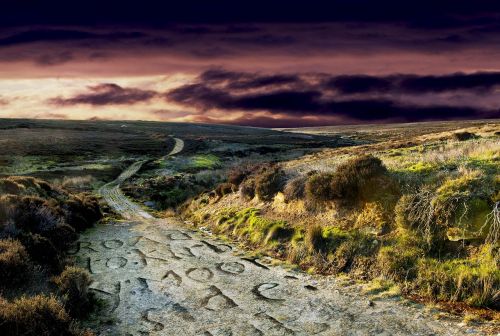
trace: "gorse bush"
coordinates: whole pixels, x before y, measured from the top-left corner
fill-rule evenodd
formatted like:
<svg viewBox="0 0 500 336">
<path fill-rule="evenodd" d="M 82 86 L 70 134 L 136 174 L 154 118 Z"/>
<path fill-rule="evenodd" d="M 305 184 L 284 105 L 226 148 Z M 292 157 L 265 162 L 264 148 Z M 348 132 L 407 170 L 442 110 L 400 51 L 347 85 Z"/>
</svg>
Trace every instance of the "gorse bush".
<svg viewBox="0 0 500 336">
<path fill-rule="evenodd" d="M 81 231 L 93 225 L 93 223 L 97 222 L 102 216 L 99 205 L 97 199 L 84 194 L 78 195 L 71 195 L 68 200 L 63 203 L 61 207 L 65 211 L 66 215 L 66 222 L 71 226 L 77 231 Z"/>
<path fill-rule="evenodd" d="M 81 268 L 68 265 L 60 275 L 54 278 L 54 282 L 58 287 L 59 291 L 63 298 L 66 308 L 71 315 L 77 317 L 85 316 L 88 313 L 92 306 L 88 290 L 91 280 L 90 273 Z"/>
<path fill-rule="evenodd" d="M 379 246 L 378 244 L 374 244 L 374 240 L 372 235 L 361 232 L 357 230 L 351 230 L 347 236 L 342 237 L 337 243 L 333 255 L 332 269 L 337 273 L 342 272 L 359 271 L 364 274 L 369 273 L 370 272 L 371 264 L 374 261 L 373 256 L 375 256 Z"/>
<path fill-rule="evenodd" d="M 13 285 L 14 283 L 24 279 L 29 265 L 29 260 L 28 255 L 23 245 L 19 241 L 10 239 L 2 239 L 0 242 L 0 285 Z"/>
<path fill-rule="evenodd" d="M 399 282 L 403 282 L 413 280 L 417 274 L 417 263 L 420 258 L 424 256 L 424 252 L 420 248 L 412 246 L 401 246 L 384 246 L 379 250 L 377 258 L 377 265 L 381 274 L 388 278 Z"/>
<path fill-rule="evenodd" d="M 61 264 L 61 256 L 71 243 L 77 239 L 77 232 L 90 226 L 102 217 L 98 202 L 94 197 L 84 194 L 74 195 L 40 180 L 28 177 L 9 177 L 0 179 L 0 187 L 4 193 L 0 197 L 0 237 L 17 239 L 23 244 L 32 261 L 48 266 L 55 271 L 59 271 Z"/>
<path fill-rule="evenodd" d="M 139 183 L 130 184 L 123 187 L 124 192 L 129 196 L 141 200 L 153 201 L 156 208 L 160 210 L 175 209 L 189 199 L 209 190 L 215 188 L 221 179 L 216 172 L 210 171 L 206 171 L 201 173 L 170 176 L 159 176 L 145 179 Z"/>
<path fill-rule="evenodd" d="M 430 247 L 436 250 L 442 247 L 443 243 L 447 241 L 471 241 L 475 240 L 484 241 L 492 228 L 492 222 L 487 220 L 494 206 L 492 198 L 495 192 L 494 183 L 477 171 L 462 170 L 460 177 L 450 176 L 436 186 L 425 185 L 418 191 L 406 194 L 401 197 L 395 207 L 395 223 L 404 230 L 409 230 L 425 239 Z"/>
<path fill-rule="evenodd" d="M 5 191 L 5 193 L 0 199 L 0 225 L 13 222 L 18 230 L 39 233 L 49 231 L 61 224 L 67 224 L 76 230 L 82 230 L 90 226 L 102 217 L 97 198 L 84 194 L 73 195 L 61 189 L 56 188 L 43 181 L 37 179 L 25 177 L 9 177 L 0 180 L 6 183 L 14 183 L 20 186 L 17 190 L 10 189 L 10 192 Z"/>
</svg>

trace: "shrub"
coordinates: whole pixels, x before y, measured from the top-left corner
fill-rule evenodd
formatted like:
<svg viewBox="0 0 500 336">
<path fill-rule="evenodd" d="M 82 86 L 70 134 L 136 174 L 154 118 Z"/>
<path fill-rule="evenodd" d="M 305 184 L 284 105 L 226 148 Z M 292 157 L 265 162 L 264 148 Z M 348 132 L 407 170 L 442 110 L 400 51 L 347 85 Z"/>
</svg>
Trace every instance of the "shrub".
<svg viewBox="0 0 500 336">
<path fill-rule="evenodd" d="M 91 175 L 84 175 L 86 176 L 81 176 L 69 177 L 65 176 L 60 183 L 63 188 L 67 188 L 80 189 L 78 190 L 84 189 L 89 187 L 93 184 L 96 183 L 96 178 Z"/>
<path fill-rule="evenodd" d="M 96 198 L 85 194 L 79 194 L 81 195 L 70 196 L 68 200 L 64 203 L 63 208 L 66 212 L 65 216 L 66 222 L 70 225 L 77 231 L 81 231 L 92 226 L 97 221 L 102 218 L 102 214 L 97 200 Z"/>
<path fill-rule="evenodd" d="M 54 279 L 54 281 L 58 287 L 60 293 L 64 299 L 65 305 L 71 315 L 79 317 L 86 315 L 91 308 L 91 301 L 89 295 L 88 288 L 91 282 L 90 274 L 85 270 L 81 268 L 71 266 L 67 266 L 61 274 Z"/>
<path fill-rule="evenodd" d="M 276 194 L 282 189 L 284 180 L 284 173 L 282 169 L 278 167 L 270 167 L 262 171 L 256 176 L 255 183 L 255 193 L 261 200 L 266 201 L 271 201 Z"/>
<path fill-rule="evenodd" d="M 382 189 L 386 189 L 387 183 L 386 179 L 381 179 L 382 176 L 387 175 L 387 170 L 380 159 L 370 155 L 363 155 L 351 159 L 344 163 L 339 165 L 330 183 L 330 187 L 331 197 L 335 200 L 340 201 L 345 204 L 352 205 L 357 202 L 364 200 L 369 200 L 375 195 L 381 193 Z"/>
<path fill-rule="evenodd" d="M 22 234 L 19 238 L 22 243 L 25 247 L 31 259 L 39 263 L 49 265 L 55 269 L 59 268 L 61 260 L 59 254 L 57 250 L 53 244 L 49 239 L 38 234 L 33 234 L 29 233 L 27 234 Z"/>
<path fill-rule="evenodd" d="M 305 187 L 307 179 L 307 177 L 305 176 L 299 176 L 297 177 L 292 179 L 287 182 L 284 188 L 283 192 L 285 199 L 286 203 L 287 202 L 304 198 L 305 194 Z"/>
<path fill-rule="evenodd" d="M 236 185 L 229 183 L 220 183 L 215 190 L 215 194 L 219 197 L 222 197 L 228 194 L 235 192 L 237 189 Z"/>
<path fill-rule="evenodd" d="M 435 209 L 436 221 L 440 224 L 447 227 L 453 226 L 459 224 L 463 220 L 480 227 L 485 221 L 488 210 L 483 209 L 481 218 L 472 218 L 478 215 L 471 210 L 479 207 L 471 207 L 471 202 L 482 199 L 487 200 L 494 190 L 487 190 L 491 188 L 485 177 L 480 171 L 474 170 L 463 170 L 461 176 L 454 178 L 447 178 L 436 191 L 436 195 L 432 201 Z M 478 221 L 478 223 L 471 223 Z"/>
<path fill-rule="evenodd" d="M 331 200 L 332 196 L 330 186 L 331 180 L 332 182 L 333 175 L 329 173 L 318 173 L 310 176 L 307 180 L 305 184 L 304 189 L 306 200 L 315 205 L 316 204 L 325 202 Z"/>
<path fill-rule="evenodd" d="M 78 236 L 73 227 L 67 224 L 58 224 L 58 225 L 42 233 L 43 236 L 50 240 L 55 247 L 59 250 L 65 250 L 76 240 Z"/>
<path fill-rule="evenodd" d="M 244 199 L 250 200 L 254 198 L 256 194 L 255 193 L 255 180 L 252 178 L 248 178 L 243 181 L 243 182 L 240 187 L 240 192 Z"/>
<path fill-rule="evenodd" d="M 26 273 L 29 263 L 28 255 L 23 245 L 19 241 L 10 239 L 0 240 L 0 284 L 11 285 L 16 281 L 23 279 Z"/>
<path fill-rule="evenodd" d="M 416 265 L 419 258 L 423 257 L 423 251 L 415 247 L 403 246 L 384 246 L 379 251 L 377 259 L 377 264 L 381 274 L 391 279 L 398 281 L 402 281 L 413 280 L 417 274 L 417 269 Z"/>
<path fill-rule="evenodd" d="M 32 297 L 22 297 L 10 302 L 0 297 L 0 334 L 7 336 L 38 336 L 42 335 L 47 336 L 75 336 L 80 334 L 72 328 L 72 321 L 64 309 L 61 303 L 54 297 L 50 296 L 37 295 Z"/>
<path fill-rule="evenodd" d="M 22 184 L 16 182 L 9 179 L 1 179 L 0 182 L 0 193 L 5 194 L 12 194 L 17 195 L 21 193 L 25 188 Z"/>
<path fill-rule="evenodd" d="M 477 135 L 473 133 L 465 131 L 463 132 L 457 132 L 452 135 L 455 140 L 460 141 L 464 141 L 472 139 L 477 138 Z"/>
<path fill-rule="evenodd" d="M 238 166 L 232 168 L 229 173 L 228 176 L 227 182 L 235 185 L 238 186 L 250 175 L 252 170 L 251 167 L 247 166 Z"/>
<path fill-rule="evenodd" d="M 4 236 L 22 239 L 27 238 L 31 234 L 47 238 L 58 249 L 65 249 L 76 237 L 75 229 L 82 230 L 90 226 L 102 217 L 98 202 L 96 198 L 87 194 L 72 195 L 63 190 L 55 188 L 44 181 L 28 177 L 9 177 L 0 179 L 0 183 L 17 184 L 18 194 L 2 195 L 0 199 L 0 234 Z M 38 247 L 42 243 L 39 238 L 35 242 Z M 43 242 L 49 249 L 49 253 L 53 252 L 49 245 Z"/>
<path fill-rule="evenodd" d="M 53 204 L 39 197 L 29 196 L 25 196 L 17 200 L 15 217 L 13 219 L 17 227 L 23 231 L 28 232 L 41 233 L 50 230 L 59 224 L 63 222 L 63 215 L 62 210 Z"/>
<path fill-rule="evenodd" d="M 419 238 L 420 238 L 426 241 L 428 250 L 434 250 L 439 249 L 443 242 L 444 238 L 444 228 L 436 223 L 434 205 L 432 201 L 434 197 L 434 193 L 430 190 L 425 188 L 416 193 L 403 195 L 396 204 L 395 210 L 395 221 L 397 226 L 405 230 L 409 230 Z"/>
</svg>

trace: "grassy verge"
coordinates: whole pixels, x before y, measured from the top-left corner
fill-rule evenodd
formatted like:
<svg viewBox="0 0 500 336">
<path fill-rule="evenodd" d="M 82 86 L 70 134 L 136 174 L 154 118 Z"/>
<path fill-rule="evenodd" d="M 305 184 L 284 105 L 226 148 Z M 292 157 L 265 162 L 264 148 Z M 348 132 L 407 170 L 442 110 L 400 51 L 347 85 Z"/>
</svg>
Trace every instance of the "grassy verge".
<svg viewBox="0 0 500 336">
<path fill-rule="evenodd" d="M 287 164 L 241 169 L 231 172 L 227 182 L 232 188 L 224 187 L 228 194 L 219 199 L 206 194 L 192 201 L 185 209 L 185 215 L 200 226 L 209 226 L 213 232 L 238 240 L 258 252 L 270 254 L 298 265 L 305 270 L 325 274 L 347 274 L 365 280 L 376 280 L 381 287 L 416 298 L 436 302 L 444 302 L 451 307 L 481 307 L 484 317 L 498 319 L 500 306 L 500 228 L 499 215 L 500 165 L 498 136 L 483 137 L 469 136 L 429 141 L 424 145 L 382 149 L 379 144 L 377 156 L 350 154 L 345 150 L 332 167 L 323 166 L 321 170 L 302 172 L 286 170 Z M 317 154 L 312 166 L 319 167 L 323 164 Z M 329 157 L 324 160 L 331 164 L 333 158 Z"/>
</svg>

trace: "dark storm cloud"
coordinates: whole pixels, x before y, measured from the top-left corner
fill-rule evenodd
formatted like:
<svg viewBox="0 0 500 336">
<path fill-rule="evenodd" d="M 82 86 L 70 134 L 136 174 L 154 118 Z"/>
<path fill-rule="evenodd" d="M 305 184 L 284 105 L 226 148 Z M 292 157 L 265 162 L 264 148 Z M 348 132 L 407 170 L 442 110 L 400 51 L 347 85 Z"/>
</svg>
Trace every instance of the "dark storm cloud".
<svg viewBox="0 0 500 336">
<path fill-rule="evenodd" d="M 400 81 L 400 86 L 402 91 L 413 92 L 439 92 L 457 90 L 490 90 L 500 85 L 500 73 L 496 72 L 488 73 L 483 73 L 470 74 L 461 74 L 461 73 L 442 76 L 412 76 L 402 77 Z"/>
<path fill-rule="evenodd" d="M 325 86 L 338 91 L 344 94 L 367 93 L 372 92 L 393 92 L 416 93 L 441 92 L 463 90 L 473 90 L 490 91 L 500 85 L 500 72 L 477 72 L 479 73 L 468 74 L 458 73 L 446 75 L 434 76 L 398 75 L 377 77 L 364 75 L 342 76 L 333 77 L 325 81 Z"/>
<path fill-rule="evenodd" d="M 9 46 L 41 42 L 56 42 L 71 41 L 94 40 L 108 40 L 131 39 L 137 39 L 145 36 L 145 34 L 138 32 L 121 32 L 99 33 L 95 33 L 82 30 L 47 29 L 40 29 L 38 30 L 32 30 L 24 31 L 0 38 L 0 46 Z"/>
<path fill-rule="evenodd" d="M 245 111 L 250 112 L 263 111 L 276 115 L 285 115 L 288 119 L 307 116 L 315 116 L 338 117 L 345 120 L 364 122 L 393 121 L 412 121 L 450 119 L 485 118 L 499 116 L 499 108 L 486 108 L 478 106 L 458 106 L 443 104 L 416 103 L 402 102 L 391 96 L 392 91 L 406 90 L 419 94 L 430 91 L 437 92 L 485 88 L 490 89 L 500 83 L 497 73 L 481 73 L 468 75 L 458 74 L 438 77 L 406 75 L 397 75 L 380 78 L 365 76 L 347 76 L 330 77 L 325 81 L 326 74 L 307 75 L 308 80 L 301 78 L 299 74 L 283 75 L 263 75 L 220 70 L 210 70 L 200 75 L 197 83 L 186 85 L 170 90 L 165 96 L 167 100 L 186 106 L 196 107 L 203 114 L 212 109 Z M 253 85 L 246 92 L 236 84 L 250 81 Z M 359 95 L 359 93 L 371 93 L 383 91 L 384 96 Z M 300 84 L 289 88 L 281 87 L 282 82 Z M 255 123 L 250 123 L 248 115 L 244 122 L 249 125 L 258 125 L 263 119 Z M 329 94 L 333 86 L 341 94 L 333 95 Z M 268 80 L 271 78 L 279 78 L 284 80 Z M 429 82 L 426 87 L 419 85 Z M 278 124 L 274 118 L 273 125 Z"/>
<path fill-rule="evenodd" d="M 490 63 L 500 52 L 500 26 L 496 23 L 490 22 L 438 29 L 422 28 L 415 29 L 406 22 L 375 22 L 370 24 L 359 22 L 332 21 L 307 23 L 269 23 L 265 22 L 243 23 L 198 23 L 168 22 L 156 25 L 137 24 L 131 25 L 105 23 L 101 25 L 82 26 L 73 22 L 68 26 L 48 25 L 30 25 L 29 29 L 25 27 L 0 27 L 0 60 L 14 62 L 28 60 L 40 66 L 83 61 L 103 61 L 90 56 L 96 52 L 107 56 L 108 60 L 124 58 L 138 58 L 138 49 L 142 59 L 158 56 L 168 59 L 180 60 L 206 68 L 207 63 L 222 66 L 239 58 L 252 58 L 257 66 L 280 66 L 279 57 L 295 57 L 298 68 L 308 66 L 310 57 L 328 57 L 364 56 L 368 55 L 386 57 L 382 64 L 391 64 L 393 55 L 415 54 L 416 61 L 420 53 L 430 57 L 441 54 L 445 57 L 455 57 L 455 53 L 471 62 L 463 52 L 484 48 L 491 54 Z M 67 53 L 71 51 L 72 59 L 56 57 Z M 426 68 L 427 73 L 432 73 L 440 69 Z M 339 66 L 339 71 L 352 72 Z M 458 63 L 456 71 L 463 70 Z M 313 71 L 322 71 L 321 66 Z M 241 67 L 247 66 L 242 60 Z M 277 59 L 264 59 L 273 56 Z"/>
<path fill-rule="evenodd" d="M 276 114 L 328 116 L 340 116 L 361 121 L 377 121 L 393 119 L 398 119 L 407 121 L 483 117 L 493 117 L 499 111 L 485 111 L 481 109 L 470 107 L 405 105 L 391 100 L 383 99 L 358 99 L 350 100 L 322 99 L 322 93 L 318 91 L 279 91 L 268 93 L 233 95 L 226 93 L 221 90 L 209 88 L 199 84 L 185 86 L 172 90 L 167 95 L 167 99 L 188 106 L 195 106 L 202 110 L 216 109 L 229 110 L 258 111 L 265 111 Z"/>
<path fill-rule="evenodd" d="M 146 0 L 139 4 L 134 0 L 108 1 L 89 0 L 82 2 L 54 0 L 50 1 L 10 1 L 3 4 L 0 19 L 3 25 L 43 24 L 59 24 L 76 23 L 84 25 L 94 24 L 157 25 L 174 22 L 193 23 L 210 23 L 299 22 L 404 22 L 411 26 L 432 29 L 447 27 L 459 27 L 491 23 L 499 12 L 499 5 L 497 1 L 486 0 L 466 1 L 454 1 L 448 0 L 438 1 L 424 0 L 416 2 L 385 0 L 378 1 L 364 0 L 347 1 L 339 0 L 326 1 L 318 0 L 311 0 L 306 3 L 299 0 L 278 0 L 272 1 L 256 0 L 248 2 L 225 0 L 213 1 L 193 0 L 178 2 L 169 2 Z"/>
<path fill-rule="evenodd" d="M 345 94 L 362 93 L 370 92 L 374 91 L 379 92 L 385 92 L 393 89 L 393 84 L 391 80 L 387 78 L 382 78 L 373 76 L 361 75 L 354 75 L 350 76 L 341 76 L 335 77 L 328 79 L 325 83 L 325 87 L 333 89 Z"/>
<path fill-rule="evenodd" d="M 136 88 L 123 88 L 117 84 L 109 83 L 105 83 L 89 87 L 90 92 L 79 94 L 68 98 L 58 97 L 49 100 L 51 104 L 62 106 L 84 104 L 97 106 L 102 105 L 129 105 L 141 102 L 147 102 L 156 96 L 157 92 L 149 90 L 144 90 Z"/>
</svg>

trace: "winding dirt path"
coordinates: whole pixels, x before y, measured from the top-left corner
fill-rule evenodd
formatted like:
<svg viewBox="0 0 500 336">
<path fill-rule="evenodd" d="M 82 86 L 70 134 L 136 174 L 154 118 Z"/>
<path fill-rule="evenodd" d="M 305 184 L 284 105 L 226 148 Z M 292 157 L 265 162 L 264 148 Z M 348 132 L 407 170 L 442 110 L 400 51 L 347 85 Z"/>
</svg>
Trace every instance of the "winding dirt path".
<svg viewBox="0 0 500 336">
<path fill-rule="evenodd" d="M 142 166 L 147 160 L 143 160 L 134 163 L 121 173 L 118 178 L 100 188 L 99 193 L 113 210 L 126 219 L 152 219 L 153 217 L 142 209 L 136 204 L 132 202 L 124 195 L 120 189 L 120 185 L 126 180 L 137 173 Z M 181 139 L 173 138 L 175 142 L 174 147 L 164 158 L 180 153 L 184 147 L 184 141 Z"/>
<path fill-rule="evenodd" d="M 357 286 L 344 287 L 339 285 L 334 278 L 314 278 L 304 274 L 290 271 L 282 267 L 266 265 L 262 260 L 248 258 L 234 247 L 188 229 L 177 219 L 156 219 L 127 198 L 120 192 L 120 184 L 139 170 L 144 161 L 138 161 L 128 168 L 114 181 L 104 186 L 100 192 L 108 203 L 127 220 L 96 227 L 85 232 L 72 253 L 78 256 L 78 261 L 92 273 L 94 281 L 90 289 L 108 302 L 102 314 L 102 319 L 112 319 L 115 323 L 99 326 L 99 335 L 198 335 L 202 336 L 323 335 L 454 335 L 476 334 L 474 330 L 459 329 L 455 321 L 443 320 L 437 321 L 426 315 L 421 308 L 386 299 L 373 303 L 359 293 Z M 179 153 L 183 146 L 180 139 L 171 154 Z"/>
</svg>

